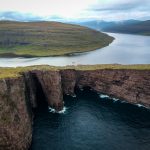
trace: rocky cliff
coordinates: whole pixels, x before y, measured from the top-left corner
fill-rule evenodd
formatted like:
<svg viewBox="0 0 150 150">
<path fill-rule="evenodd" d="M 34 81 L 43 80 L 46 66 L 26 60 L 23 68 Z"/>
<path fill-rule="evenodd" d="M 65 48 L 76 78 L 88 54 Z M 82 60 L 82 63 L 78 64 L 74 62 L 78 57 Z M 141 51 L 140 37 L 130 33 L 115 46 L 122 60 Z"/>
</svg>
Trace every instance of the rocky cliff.
<svg viewBox="0 0 150 150">
<path fill-rule="evenodd" d="M 19 77 L 15 78 L 9 78 L 0 80 L 0 150 L 24 150 L 28 148 L 31 142 L 32 136 L 32 114 L 29 100 L 26 94 L 26 88 L 25 81 L 23 77 Z"/>
<path fill-rule="evenodd" d="M 63 108 L 63 94 L 75 95 L 75 88 L 77 87 L 81 88 L 85 87 L 89 87 L 94 90 L 101 93 L 107 94 L 111 97 L 115 97 L 133 104 L 141 104 L 147 107 L 150 107 L 150 69 L 118 69 L 104 68 L 89 70 L 91 69 L 75 69 L 71 68 L 67 69 L 62 68 L 56 69 L 39 69 L 32 68 L 17 72 L 18 75 L 13 77 L 9 76 L 5 77 L 1 75 L 5 72 L 3 71 L 0 72 L 0 134 L 0 150 L 24 150 L 28 149 L 31 143 L 32 135 L 32 128 L 33 114 L 32 109 L 38 107 L 37 97 L 38 93 L 43 92 L 47 101 L 48 105 L 54 108 L 58 111 Z"/>
</svg>

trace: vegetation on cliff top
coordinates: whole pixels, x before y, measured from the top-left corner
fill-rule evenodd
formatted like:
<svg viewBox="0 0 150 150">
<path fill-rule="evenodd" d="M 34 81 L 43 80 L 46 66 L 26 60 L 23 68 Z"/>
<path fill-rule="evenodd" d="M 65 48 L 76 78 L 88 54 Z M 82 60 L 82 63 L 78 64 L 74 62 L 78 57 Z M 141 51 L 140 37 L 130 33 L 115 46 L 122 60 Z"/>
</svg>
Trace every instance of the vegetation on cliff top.
<svg viewBox="0 0 150 150">
<path fill-rule="evenodd" d="M 21 56 L 26 57 L 54 56 L 65 55 L 76 53 L 89 51 L 104 47 L 108 45 L 112 42 L 114 38 L 107 35 L 103 33 L 84 27 L 77 25 L 67 24 L 55 22 L 25 22 L 5 21 L 0 21 L 0 56 L 11 57 Z"/>
<path fill-rule="evenodd" d="M 128 70 L 150 70 L 150 66 L 149 64 L 147 65 L 123 65 L 113 64 L 109 64 L 107 65 L 84 65 L 72 66 L 58 67 L 45 65 L 35 66 L 25 67 L 9 68 L 0 68 L 0 79 L 9 78 L 13 78 L 21 76 L 21 73 L 33 70 L 40 70 L 44 71 L 47 70 L 51 70 L 58 71 L 64 69 L 71 69 L 87 71 L 88 70 L 96 70 L 107 69 L 116 70 L 120 69 L 125 70 L 123 69 Z"/>
</svg>

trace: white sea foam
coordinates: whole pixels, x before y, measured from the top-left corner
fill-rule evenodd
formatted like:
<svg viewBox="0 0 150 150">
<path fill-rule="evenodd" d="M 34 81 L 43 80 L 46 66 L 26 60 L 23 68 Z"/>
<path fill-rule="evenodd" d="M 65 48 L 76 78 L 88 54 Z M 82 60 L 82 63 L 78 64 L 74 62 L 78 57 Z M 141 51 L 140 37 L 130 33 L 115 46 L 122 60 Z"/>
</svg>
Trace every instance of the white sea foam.
<svg viewBox="0 0 150 150">
<path fill-rule="evenodd" d="M 81 88 L 79 89 L 82 91 L 85 89 Z"/>
<path fill-rule="evenodd" d="M 111 99 L 115 102 L 119 101 L 119 99 L 115 98 L 113 98 Z"/>
<path fill-rule="evenodd" d="M 126 101 L 122 100 L 119 102 L 124 103 L 129 103 Z"/>
<path fill-rule="evenodd" d="M 146 109 L 150 109 L 149 108 L 141 104 L 135 104 L 136 106 L 141 107 Z"/>
<path fill-rule="evenodd" d="M 71 96 L 74 98 L 77 96 L 75 94 Z"/>
<path fill-rule="evenodd" d="M 136 104 L 136 106 L 140 107 L 144 107 L 144 106 L 140 104 Z"/>
<path fill-rule="evenodd" d="M 60 111 L 56 111 L 54 108 L 48 107 L 50 113 L 51 112 L 52 113 L 65 114 L 67 110 L 67 107 L 62 107 L 64 108 Z"/>
<path fill-rule="evenodd" d="M 109 96 L 108 95 L 100 94 L 100 96 L 99 94 L 100 98 L 109 98 Z"/>
<path fill-rule="evenodd" d="M 115 102 L 120 101 L 120 103 L 129 103 L 127 101 L 121 100 L 117 98 L 111 97 L 107 96 L 109 95 L 99 94 L 99 97 L 103 99 L 107 98 L 108 99 L 112 99 L 114 103 Z M 141 108 L 149 109 L 149 108 L 141 104 L 133 104 L 136 105 L 138 107 L 143 107 Z"/>
</svg>

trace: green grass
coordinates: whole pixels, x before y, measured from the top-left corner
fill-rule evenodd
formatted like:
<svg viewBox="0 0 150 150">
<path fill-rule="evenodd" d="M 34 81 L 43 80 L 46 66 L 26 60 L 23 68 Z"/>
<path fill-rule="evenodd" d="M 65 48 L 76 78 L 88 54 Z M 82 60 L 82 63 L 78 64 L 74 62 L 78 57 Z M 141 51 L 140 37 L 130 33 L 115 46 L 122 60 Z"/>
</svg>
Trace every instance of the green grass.
<svg viewBox="0 0 150 150">
<path fill-rule="evenodd" d="M 12 57 L 17 56 L 32 57 L 37 56 L 35 57 L 46 56 L 54 56 L 65 55 L 75 53 L 85 52 L 93 50 L 104 47 L 108 45 L 112 42 L 114 38 L 107 35 L 103 33 L 84 27 L 77 25 L 67 24 L 55 22 L 20 22 L 4 21 L 0 21 L 0 56 L 7 56 Z"/>
<path fill-rule="evenodd" d="M 35 66 L 25 67 L 9 68 L 0 68 L 0 79 L 9 78 L 15 78 L 21 76 L 21 73 L 24 72 L 30 71 L 33 70 L 43 70 L 41 71 L 48 70 L 53 70 L 58 71 L 64 69 L 71 69 L 87 71 L 90 70 L 100 70 L 104 69 L 119 70 L 117 69 L 124 70 L 150 70 L 150 66 L 149 64 L 147 65 L 123 65 L 113 64 L 109 64 L 107 65 L 84 65 L 72 66 L 58 67 L 45 65 Z"/>
</svg>

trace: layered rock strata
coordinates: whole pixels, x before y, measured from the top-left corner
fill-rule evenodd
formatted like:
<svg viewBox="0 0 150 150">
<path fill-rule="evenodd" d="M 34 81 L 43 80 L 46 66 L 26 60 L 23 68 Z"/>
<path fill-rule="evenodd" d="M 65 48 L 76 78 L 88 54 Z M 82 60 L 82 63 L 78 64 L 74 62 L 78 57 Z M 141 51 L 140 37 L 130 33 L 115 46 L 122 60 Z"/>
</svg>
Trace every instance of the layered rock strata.
<svg viewBox="0 0 150 150">
<path fill-rule="evenodd" d="M 30 146 L 32 137 L 32 115 L 31 106 L 26 94 L 26 88 L 25 81 L 23 77 L 19 77 L 15 78 L 11 78 L 5 79 L 0 80 L 0 150 L 26 150 Z"/>
<path fill-rule="evenodd" d="M 63 108 L 63 94 L 75 95 L 75 88 L 77 87 L 81 88 L 85 87 L 89 87 L 94 90 L 101 93 L 107 94 L 111 97 L 115 97 L 133 104 L 141 104 L 145 106 L 150 108 L 150 70 L 116 69 L 117 70 L 109 69 L 85 70 L 64 69 L 59 70 L 32 70 L 20 73 L 20 76 L 12 78 L 4 78 L 0 79 L 0 150 L 27 150 L 31 144 L 32 134 L 32 126 L 33 116 L 32 109 L 38 107 L 37 96 L 38 90 L 37 86 L 41 86 L 41 89 L 45 96 L 47 102 L 49 106 L 54 108 L 58 111 Z"/>
</svg>

